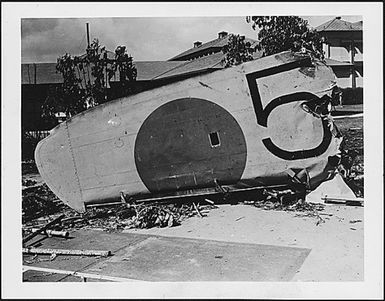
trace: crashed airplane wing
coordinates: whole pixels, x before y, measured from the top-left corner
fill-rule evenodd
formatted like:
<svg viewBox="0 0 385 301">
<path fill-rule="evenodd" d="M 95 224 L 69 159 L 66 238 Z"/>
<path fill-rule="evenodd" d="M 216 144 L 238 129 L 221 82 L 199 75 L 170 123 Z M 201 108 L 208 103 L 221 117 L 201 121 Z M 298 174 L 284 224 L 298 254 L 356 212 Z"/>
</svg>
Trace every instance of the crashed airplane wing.
<svg viewBox="0 0 385 301">
<path fill-rule="evenodd" d="M 229 68 L 198 76 L 109 102 L 81 113 L 62 123 L 52 130 L 49 136 L 39 143 L 35 152 L 35 158 L 40 174 L 51 190 L 63 201 L 76 210 L 84 211 L 86 203 L 110 201 L 120 197 L 121 193 L 129 196 L 167 194 L 199 188 L 215 187 L 215 185 L 232 185 L 236 187 L 251 187 L 286 183 L 291 179 L 296 179 L 313 189 L 330 176 L 334 170 L 340 142 L 328 113 L 332 94 L 335 84 L 335 76 L 331 69 L 319 61 L 312 61 L 308 55 L 283 52 Z"/>
</svg>

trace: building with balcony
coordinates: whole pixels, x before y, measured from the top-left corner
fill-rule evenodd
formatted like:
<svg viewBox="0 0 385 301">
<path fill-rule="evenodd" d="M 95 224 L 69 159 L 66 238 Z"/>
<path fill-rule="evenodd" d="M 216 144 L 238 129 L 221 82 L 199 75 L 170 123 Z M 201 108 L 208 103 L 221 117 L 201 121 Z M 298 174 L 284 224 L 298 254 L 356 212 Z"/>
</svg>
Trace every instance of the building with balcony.
<svg viewBox="0 0 385 301">
<path fill-rule="evenodd" d="M 337 83 L 340 88 L 363 88 L 363 22 L 361 21 L 353 23 L 342 20 L 341 17 L 336 17 L 315 28 L 325 40 L 323 47 L 326 62 L 333 70 L 337 77 Z"/>
</svg>

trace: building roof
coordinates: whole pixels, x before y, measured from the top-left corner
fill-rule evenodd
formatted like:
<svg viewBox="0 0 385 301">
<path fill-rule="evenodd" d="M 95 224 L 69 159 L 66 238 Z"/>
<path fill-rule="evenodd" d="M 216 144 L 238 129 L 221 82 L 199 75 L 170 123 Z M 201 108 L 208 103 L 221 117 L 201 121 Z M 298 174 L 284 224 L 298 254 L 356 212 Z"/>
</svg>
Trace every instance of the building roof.
<svg viewBox="0 0 385 301">
<path fill-rule="evenodd" d="M 134 63 L 137 69 L 137 80 L 151 80 L 155 77 L 159 76 L 185 63 L 184 61 L 138 61 Z"/>
<path fill-rule="evenodd" d="M 362 20 L 360 21 L 352 23 L 357 26 L 361 26 L 361 31 L 363 26 L 363 21 Z"/>
<path fill-rule="evenodd" d="M 178 60 L 196 53 L 202 52 L 205 50 L 212 49 L 213 51 L 217 50 L 216 51 L 220 50 L 227 44 L 229 40 L 230 34 L 227 34 L 226 36 L 222 38 L 218 38 L 202 44 L 200 46 L 191 48 L 169 59 L 170 61 L 174 60 Z M 253 48 L 258 42 L 258 41 L 249 38 L 245 38 L 245 42 L 250 42 Z"/>
<path fill-rule="evenodd" d="M 183 63 L 175 68 L 168 71 L 160 75 L 153 78 L 154 80 L 173 77 L 190 75 L 204 72 L 212 70 L 224 69 L 224 65 L 222 62 L 226 55 L 221 51 L 220 51 L 213 54 L 197 58 L 193 60 L 189 61 L 183 61 Z M 262 51 L 255 51 L 253 54 L 253 59 L 257 59 L 262 57 Z"/>
<path fill-rule="evenodd" d="M 164 73 L 154 77 L 153 80 L 161 79 L 179 76 L 189 75 L 203 72 L 211 70 L 221 69 L 225 67 L 221 63 L 225 55 L 221 52 L 219 52 L 214 54 L 195 59 L 191 61 L 182 61 L 183 63 L 176 67 Z"/>
<path fill-rule="evenodd" d="M 336 66 L 354 66 L 349 62 L 344 62 L 328 58 L 325 58 L 325 61 L 326 65 L 333 67 Z"/>
<path fill-rule="evenodd" d="M 318 31 L 362 31 L 363 26 L 363 22 L 361 21 L 360 21 L 353 23 L 343 20 L 342 21 L 340 17 L 337 17 L 324 23 L 315 28 Z"/>
<path fill-rule="evenodd" d="M 56 63 L 37 63 L 35 64 L 22 64 L 21 69 L 21 84 L 58 84 L 64 82 L 61 74 L 56 72 Z M 137 69 L 137 80 L 140 81 L 152 80 L 153 78 L 161 75 L 187 62 L 183 61 L 136 61 L 134 63 Z M 36 77 L 35 74 L 35 69 L 36 71 Z"/>
</svg>

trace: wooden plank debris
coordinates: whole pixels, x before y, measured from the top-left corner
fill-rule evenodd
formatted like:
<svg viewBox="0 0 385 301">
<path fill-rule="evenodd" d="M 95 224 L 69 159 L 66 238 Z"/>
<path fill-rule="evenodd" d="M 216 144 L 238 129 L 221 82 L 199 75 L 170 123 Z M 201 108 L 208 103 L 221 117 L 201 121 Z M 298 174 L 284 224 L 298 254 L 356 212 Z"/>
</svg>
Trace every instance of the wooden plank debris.
<svg viewBox="0 0 385 301">
<path fill-rule="evenodd" d="M 204 199 L 205 201 L 212 205 L 216 205 L 215 204 L 212 200 L 206 199 Z"/>
<path fill-rule="evenodd" d="M 49 230 L 45 230 L 44 233 L 45 234 L 50 237 L 51 236 L 61 237 L 68 238 L 69 236 L 69 232 L 67 231 L 61 231 Z M 32 233 L 34 233 L 39 231 L 39 229 L 33 228 L 32 229 Z"/>
<path fill-rule="evenodd" d="M 62 219 L 63 219 L 65 215 L 63 214 L 61 215 L 52 221 L 46 224 L 46 225 L 24 238 L 22 242 L 23 244 L 23 245 L 28 241 L 35 237 L 36 236 L 40 233 L 46 230 L 51 226 L 57 223 Z"/>
<path fill-rule="evenodd" d="M 195 203 L 193 203 L 194 208 L 200 218 L 204 218 L 203 217 L 201 213 Z"/>
<path fill-rule="evenodd" d="M 22 252 L 26 254 L 50 254 L 65 255 L 86 256 L 99 256 L 106 257 L 111 255 L 111 251 L 91 250 L 82 250 L 60 249 L 47 249 L 37 248 L 27 247 L 29 248 L 24 248 L 23 247 Z"/>
<path fill-rule="evenodd" d="M 326 196 L 322 198 L 320 198 L 326 202 L 324 203 L 337 204 L 341 204 L 357 206 L 363 206 L 364 204 L 364 199 L 362 198 L 349 198 L 337 196 L 330 196 L 324 195 Z"/>
<path fill-rule="evenodd" d="M 97 207 L 114 206 L 125 204 L 126 203 L 124 203 L 120 201 L 121 202 L 117 202 L 103 203 L 98 203 L 90 204 L 86 204 L 84 205 L 88 208 Z"/>
<path fill-rule="evenodd" d="M 82 220 L 84 219 L 80 216 L 73 216 L 71 217 L 63 218 L 61 221 L 62 223 L 75 222 L 78 220 Z"/>
</svg>

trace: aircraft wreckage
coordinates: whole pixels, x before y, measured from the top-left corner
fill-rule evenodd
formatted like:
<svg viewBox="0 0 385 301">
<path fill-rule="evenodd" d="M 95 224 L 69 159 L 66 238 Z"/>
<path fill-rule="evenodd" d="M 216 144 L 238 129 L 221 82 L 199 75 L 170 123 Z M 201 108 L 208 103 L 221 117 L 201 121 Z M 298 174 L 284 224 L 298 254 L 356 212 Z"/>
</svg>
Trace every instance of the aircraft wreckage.
<svg viewBox="0 0 385 301">
<path fill-rule="evenodd" d="M 214 193 L 224 187 L 230 192 L 277 185 L 301 184 L 308 190 L 312 190 L 322 182 L 332 177 L 339 159 L 339 149 L 341 138 L 329 114 L 336 85 L 335 76 L 331 69 L 320 61 L 311 59 L 309 55 L 284 52 L 232 67 L 194 77 L 109 102 L 90 109 L 71 118 L 51 130 L 50 135 L 39 143 L 34 154 L 39 172 L 49 187 L 60 199 L 71 207 L 81 212 L 90 204 L 109 203 L 120 199 L 122 194 L 136 199 L 169 198 L 203 195 Z"/>
</svg>

